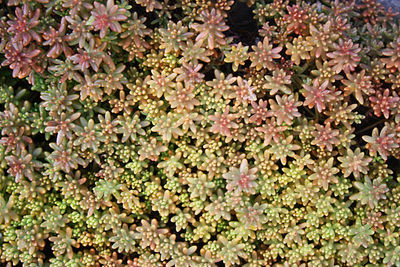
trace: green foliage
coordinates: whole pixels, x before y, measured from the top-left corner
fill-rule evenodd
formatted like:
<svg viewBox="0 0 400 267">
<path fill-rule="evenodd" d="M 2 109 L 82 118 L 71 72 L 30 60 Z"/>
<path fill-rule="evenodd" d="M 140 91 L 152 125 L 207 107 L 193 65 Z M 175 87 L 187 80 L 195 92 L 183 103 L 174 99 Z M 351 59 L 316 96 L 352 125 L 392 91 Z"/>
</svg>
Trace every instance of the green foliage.
<svg viewBox="0 0 400 267">
<path fill-rule="evenodd" d="M 400 266 L 400 163 L 400 40 L 399 19 L 375 0 L 322 1 L 266 0 L 196 0 L 98 0 L 94 1 L 60 0 L 0 1 L 0 265 L 53 266 L 218 266 Z"/>
</svg>

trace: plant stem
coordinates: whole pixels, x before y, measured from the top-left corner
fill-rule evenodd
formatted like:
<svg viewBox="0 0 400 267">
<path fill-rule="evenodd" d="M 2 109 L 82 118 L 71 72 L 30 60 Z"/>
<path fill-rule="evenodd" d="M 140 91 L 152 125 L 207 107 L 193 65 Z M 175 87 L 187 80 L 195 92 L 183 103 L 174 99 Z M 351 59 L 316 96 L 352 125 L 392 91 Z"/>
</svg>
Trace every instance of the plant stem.
<svg viewBox="0 0 400 267">
<path fill-rule="evenodd" d="M 369 130 L 372 128 L 373 128 L 378 125 L 384 122 L 387 119 L 383 118 L 385 119 L 382 119 L 376 122 L 371 125 L 368 126 L 364 128 L 359 131 L 358 131 L 354 134 L 359 134 Z"/>
</svg>

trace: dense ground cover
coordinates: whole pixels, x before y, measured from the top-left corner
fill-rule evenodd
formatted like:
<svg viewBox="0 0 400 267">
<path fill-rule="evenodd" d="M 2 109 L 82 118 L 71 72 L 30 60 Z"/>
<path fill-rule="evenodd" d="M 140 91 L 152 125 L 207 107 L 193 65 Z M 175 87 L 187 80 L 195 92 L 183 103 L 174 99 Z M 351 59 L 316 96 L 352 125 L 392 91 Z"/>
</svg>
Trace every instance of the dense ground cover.
<svg viewBox="0 0 400 267">
<path fill-rule="evenodd" d="M 400 29 L 394 13 L 374 0 L 351 1 L 225 0 L 134 0 L 87 1 L 83 0 L 0 0 L 0 247 L 0 264 L 32 266 L 360 266 L 376 265 L 400 266 Z"/>
</svg>

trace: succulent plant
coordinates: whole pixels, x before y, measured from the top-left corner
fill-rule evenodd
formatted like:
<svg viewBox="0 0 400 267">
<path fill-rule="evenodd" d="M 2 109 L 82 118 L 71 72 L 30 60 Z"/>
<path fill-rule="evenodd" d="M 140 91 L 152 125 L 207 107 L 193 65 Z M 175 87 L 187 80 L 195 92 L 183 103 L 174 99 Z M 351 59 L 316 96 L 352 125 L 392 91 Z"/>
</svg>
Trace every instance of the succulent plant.
<svg viewBox="0 0 400 267">
<path fill-rule="evenodd" d="M 174 0 L 70 0 L 0 1 L 0 265 L 49 266 L 332 266 L 400 266 L 400 182 L 398 165 L 400 157 L 400 56 L 399 17 L 376 0 L 321 1 L 265 0 Z"/>
</svg>

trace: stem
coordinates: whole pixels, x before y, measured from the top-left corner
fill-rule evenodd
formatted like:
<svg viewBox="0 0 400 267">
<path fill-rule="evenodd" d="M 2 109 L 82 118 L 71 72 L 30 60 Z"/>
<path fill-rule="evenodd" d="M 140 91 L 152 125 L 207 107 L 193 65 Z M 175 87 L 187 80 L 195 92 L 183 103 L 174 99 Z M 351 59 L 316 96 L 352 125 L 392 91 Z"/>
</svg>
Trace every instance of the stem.
<svg viewBox="0 0 400 267">
<path fill-rule="evenodd" d="M 319 120 L 319 112 L 317 110 L 316 106 L 314 106 L 315 112 L 315 117 L 317 124 Z"/>
<path fill-rule="evenodd" d="M 359 134 L 369 130 L 382 123 L 387 120 L 385 119 L 385 117 L 384 119 L 381 119 L 381 120 L 374 123 L 373 124 L 366 127 L 355 133 L 355 134 Z"/>
</svg>

